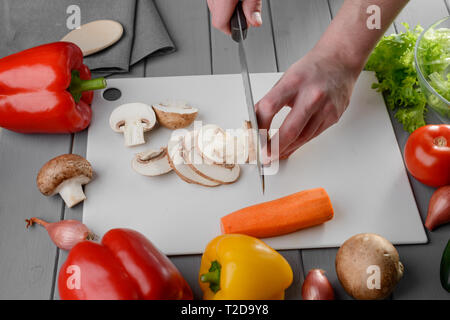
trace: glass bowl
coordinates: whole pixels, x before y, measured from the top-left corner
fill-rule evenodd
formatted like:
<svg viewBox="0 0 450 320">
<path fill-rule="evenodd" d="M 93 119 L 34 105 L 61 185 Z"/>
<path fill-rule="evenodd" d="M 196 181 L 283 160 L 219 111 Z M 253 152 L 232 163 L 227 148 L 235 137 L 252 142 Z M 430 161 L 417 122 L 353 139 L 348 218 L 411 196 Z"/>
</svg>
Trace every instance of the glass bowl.
<svg viewBox="0 0 450 320">
<path fill-rule="evenodd" d="M 422 32 L 416 43 L 415 50 L 415 66 L 420 86 L 427 100 L 429 107 L 435 111 L 442 122 L 446 123 L 450 123 L 450 87 L 449 83 L 450 75 L 450 16 L 449 16 L 438 21 Z M 442 53 L 436 58 L 436 52 Z"/>
</svg>

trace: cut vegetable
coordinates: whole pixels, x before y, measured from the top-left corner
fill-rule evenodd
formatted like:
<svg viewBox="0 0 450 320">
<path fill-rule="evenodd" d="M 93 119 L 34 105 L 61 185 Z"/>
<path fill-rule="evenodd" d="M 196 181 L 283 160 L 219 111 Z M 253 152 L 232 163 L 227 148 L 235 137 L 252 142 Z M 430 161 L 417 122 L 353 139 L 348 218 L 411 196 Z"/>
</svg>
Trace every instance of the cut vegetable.
<svg viewBox="0 0 450 320">
<path fill-rule="evenodd" d="M 256 164 L 257 162 L 256 157 L 257 151 L 255 143 L 256 140 L 257 142 L 256 133 L 252 128 L 251 122 L 249 121 L 245 121 L 244 124 L 244 130 L 247 130 L 248 142 L 248 157 L 246 162 L 252 164 Z"/>
<path fill-rule="evenodd" d="M 110 117 L 110 125 L 113 130 L 124 134 L 125 142 L 125 146 L 133 146 L 145 144 L 144 133 L 152 130 L 156 123 L 156 117 L 155 113 L 151 107 L 142 103 L 131 103 L 120 106 L 113 111 Z"/>
<path fill-rule="evenodd" d="M 144 152 L 139 153 L 134 156 L 132 163 L 132 168 L 138 173 L 145 176 L 157 176 L 165 174 L 172 171 L 168 158 L 166 148 L 161 148 L 158 150 L 151 150 Z"/>
<path fill-rule="evenodd" d="M 153 105 L 153 110 L 155 111 L 158 122 L 163 126 L 172 130 L 188 127 L 193 123 L 196 118 L 198 114 L 198 110 L 184 103 L 178 102 L 180 103 L 169 103 L 163 104 Z"/>
<path fill-rule="evenodd" d="M 302 229 L 321 224 L 333 218 L 334 213 L 332 205 L 327 193 L 323 188 L 319 188 L 299 192 L 276 200 L 248 207 L 237 211 L 221 218 L 221 224 L 222 233 L 239 233 L 261 238 L 277 236 L 290 233 Z"/>
<path fill-rule="evenodd" d="M 207 179 L 193 171 L 190 166 L 186 164 L 183 155 L 183 136 L 172 135 L 172 136 L 168 144 L 168 157 L 169 163 L 172 168 L 177 174 L 181 179 L 189 183 L 192 183 L 208 187 L 214 187 L 220 185 L 220 184 L 211 180 Z"/>
<path fill-rule="evenodd" d="M 248 130 L 244 128 L 226 131 L 216 125 L 209 124 L 202 127 L 199 131 L 195 142 L 196 144 L 196 148 L 203 158 L 207 159 L 216 164 L 242 164 L 247 162 L 248 158 Z"/>
<path fill-rule="evenodd" d="M 194 171 L 201 176 L 212 181 L 222 184 L 231 184 L 238 180 L 240 173 L 240 169 L 239 165 L 218 165 L 202 157 L 195 146 L 197 138 L 197 132 L 190 132 L 184 137 L 183 146 L 184 151 L 183 156 L 185 161 L 191 168 Z"/>
</svg>

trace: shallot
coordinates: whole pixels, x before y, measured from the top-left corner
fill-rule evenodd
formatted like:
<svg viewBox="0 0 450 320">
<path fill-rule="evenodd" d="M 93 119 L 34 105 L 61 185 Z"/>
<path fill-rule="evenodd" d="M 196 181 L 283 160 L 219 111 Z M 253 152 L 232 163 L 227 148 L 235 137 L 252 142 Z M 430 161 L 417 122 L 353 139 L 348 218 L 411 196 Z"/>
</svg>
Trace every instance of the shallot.
<svg viewBox="0 0 450 320">
<path fill-rule="evenodd" d="M 302 296 L 303 300 L 335 300 L 333 287 L 325 275 L 325 271 L 320 269 L 311 269 L 306 277 L 302 287 Z"/>
<path fill-rule="evenodd" d="M 429 203 L 428 212 L 425 224 L 426 228 L 431 231 L 438 226 L 446 223 L 450 222 L 450 186 L 443 186 L 436 190 L 433 194 L 431 198 Z"/>
<path fill-rule="evenodd" d="M 25 220 L 27 223 L 26 227 L 29 227 L 36 223 L 44 227 L 47 231 L 51 239 L 58 248 L 65 250 L 70 250 L 78 243 L 85 240 L 94 240 L 96 237 L 86 226 L 79 221 L 75 220 L 64 220 L 54 223 L 49 223 L 45 221 L 35 217 Z"/>
</svg>

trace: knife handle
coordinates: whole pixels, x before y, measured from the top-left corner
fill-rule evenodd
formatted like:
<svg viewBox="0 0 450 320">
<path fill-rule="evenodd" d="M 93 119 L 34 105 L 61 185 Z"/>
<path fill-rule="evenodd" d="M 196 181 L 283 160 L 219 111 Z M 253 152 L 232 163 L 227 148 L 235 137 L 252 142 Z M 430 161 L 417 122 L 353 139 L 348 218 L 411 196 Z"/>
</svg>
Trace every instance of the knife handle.
<svg viewBox="0 0 450 320">
<path fill-rule="evenodd" d="M 242 28 L 242 32 L 244 40 L 246 39 L 248 26 L 242 7 L 242 1 L 239 1 L 237 5 L 234 13 L 231 19 L 230 25 L 231 29 L 232 39 L 237 42 L 241 42 L 241 33 L 240 24 L 241 23 Z"/>
</svg>

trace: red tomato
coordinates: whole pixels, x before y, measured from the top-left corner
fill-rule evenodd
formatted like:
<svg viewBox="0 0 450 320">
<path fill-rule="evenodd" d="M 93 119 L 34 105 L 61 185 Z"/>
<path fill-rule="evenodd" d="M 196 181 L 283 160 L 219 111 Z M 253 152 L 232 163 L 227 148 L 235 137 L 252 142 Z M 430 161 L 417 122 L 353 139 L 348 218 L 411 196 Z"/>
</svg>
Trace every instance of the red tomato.
<svg viewBox="0 0 450 320">
<path fill-rule="evenodd" d="M 405 146 L 404 154 L 406 166 L 409 172 L 418 180 L 422 183 L 434 187 L 439 187 L 450 184 L 450 125 L 427 125 L 416 130 L 411 134 Z"/>
</svg>

